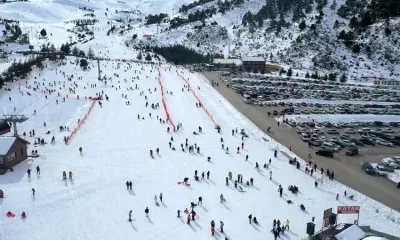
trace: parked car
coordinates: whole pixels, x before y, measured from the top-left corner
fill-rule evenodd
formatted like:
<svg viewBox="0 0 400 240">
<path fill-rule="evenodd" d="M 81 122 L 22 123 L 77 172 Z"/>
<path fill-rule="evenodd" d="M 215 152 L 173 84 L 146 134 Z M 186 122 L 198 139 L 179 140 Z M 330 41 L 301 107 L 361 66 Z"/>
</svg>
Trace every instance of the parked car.
<svg viewBox="0 0 400 240">
<path fill-rule="evenodd" d="M 350 139 L 350 136 L 345 134 L 341 134 L 343 135 L 340 135 L 340 139 Z"/>
<path fill-rule="evenodd" d="M 365 163 L 363 164 L 362 165 L 362 170 L 368 174 L 373 175 L 377 174 L 376 173 L 374 167 L 369 163 Z"/>
<path fill-rule="evenodd" d="M 332 158 L 334 156 L 334 152 L 326 149 L 321 149 L 317 151 L 316 152 L 317 156 L 318 155 L 330 157 Z"/>
<path fill-rule="evenodd" d="M 371 146 L 375 145 L 375 142 L 367 138 L 362 138 L 358 141 L 360 141 L 365 144 L 368 145 L 373 145 Z"/>
<path fill-rule="evenodd" d="M 357 139 L 351 139 L 348 141 L 352 142 L 358 146 L 364 146 L 364 143 Z"/>
<path fill-rule="evenodd" d="M 394 172 L 394 168 L 388 165 L 388 166 L 383 165 L 380 163 L 378 163 L 378 166 L 376 166 L 377 169 L 382 171 L 393 172 Z"/>
<path fill-rule="evenodd" d="M 379 164 L 375 169 L 376 174 L 383 177 L 387 177 L 389 175 L 384 171 L 382 171 L 378 169 Z"/>
<path fill-rule="evenodd" d="M 308 142 L 310 139 L 308 134 L 304 133 L 301 134 L 301 138 L 304 142 Z"/>
<path fill-rule="evenodd" d="M 392 166 L 391 167 L 389 163 L 385 162 L 379 162 L 378 165 L 384 166 L 388 172 L 394 172 L 394 168 Z"/>
<path fill-rule="evenodd" d="M 271 113 L 275 116 L 279 114 L 277 110 L 273 110 L 273 113 Z"/>
<path fill-rule="evenodd" d="M 396 169 L 400 169 L 400 164 L 399 164 L 396 162 L 391 158 L 384 158 L 382 161 L 382 163 L 390 164 L 388 165 Z"/>
<path fill-rule="evenodd" d="M 379 139 L 375 142 L 380 145 L 392 147 L 393 145 L 393 143 L 387 141 L 382 139 Z"/>
<path fill-rule="evenodd" d="M 355 146 L 356 144 L 348 140 L 341 140 L 341 142 L 347 146 L 351 147 L 349 146 Z"/>
<path fill-rule="evenodd" d="M 339 131 L 335 129 L 330 129 L 326 132 L 329 134 L 339 134 Z"/>
<path fill-rule="evenodd" d="M 355 134 L 356 133 L 354 129 L 348 128 L 347 127 L 344 131 L 345 133 L 350 134 Z"/>
<path fill-rule="evenodd" d="M 349 156 L 354 156 L 359 154 L 359 152 L 357 148 L 353 147 L 350 147 L 346 149 L 345 154 Z"/>
</svg>

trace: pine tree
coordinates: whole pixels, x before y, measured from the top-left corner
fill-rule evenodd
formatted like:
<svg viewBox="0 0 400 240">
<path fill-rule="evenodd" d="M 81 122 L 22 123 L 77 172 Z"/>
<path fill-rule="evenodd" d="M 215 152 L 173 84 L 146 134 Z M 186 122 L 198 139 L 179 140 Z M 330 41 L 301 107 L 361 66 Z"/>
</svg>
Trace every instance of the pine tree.
<svg viewBox="0 0 400 240">
<path fill-rule="evenodd" d="M 305 78 L 310 78 L 310 74 L 307 72 L 305 76 Z"/>
<path fill-rule="evenodd" d="M 146 57 L 145 58 L 146 61 L 151 61 L 152 59 L 151 55 L 149 54 L 151 53 L 147 53 Z"/>
<path fill-rule="evenodd" d="M 305 29 L 306 27 L 306 23 L 304 19 L 299 25 L 299 28 L 301 31 Z"/>
<path fill-rule="evenodd" d="M 142 60 L 142 53 L 140 51 L 137 56 L 138 61 L 139 60 Z"/>
<path fill-rule="evenodd" d="M 47 33 L 45 29 L 43 29 L 40 31 L 40 35 L 43 37 L 46 37 L 47 35 Z"/>
<path fill-rule="evenodd" d="M 79 50 L 75 45 L 72 50 L 72 55 L 77 56 L 79 55 Z"/>
<path fill-rule="evenodd" d="M 93 59 L 95 57 L 93 49 L 90 47 L 89 47 L 88 51 L 87 56 L 89 59 Z"/>
<path fill-rule="evenodd" d="M 290 77 L 292 76 L 293 72 L 291 68 L 289 68 L 287 72 L 287 76 Z"/>
<path fill-rule="evenodd" d="M 329 7 L 333 10 L 335 10 L 337 6 L 337 4 L 336 0 L 334 0 L 331 6 Z"/>
<path fill-rule="evenodd" d="M 345 73 L 343 73 L 340 78 L 340 82 L 344 83 L 345 82 L 347 81 L 347 77 Z"/>
</svg>

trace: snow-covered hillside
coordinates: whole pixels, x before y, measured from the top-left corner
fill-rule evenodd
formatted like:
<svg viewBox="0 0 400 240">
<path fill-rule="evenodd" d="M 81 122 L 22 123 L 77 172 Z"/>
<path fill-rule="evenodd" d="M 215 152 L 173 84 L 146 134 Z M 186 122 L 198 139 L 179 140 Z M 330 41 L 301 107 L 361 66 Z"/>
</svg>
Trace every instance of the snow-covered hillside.
<svg viewBox="0 0 400 240">
<path fill-rule="evenodd" d="M 321 226 L 323 210 L 340 205 L 361 205 L 360 223 L 399 236 L 400 214 L 334 181 L 329 180 L 317 173 L 312 177 L 304 173 L 305 162 L 301 161 L 301 170 L 296 169 L 280 151 L 293 154 L 261 132 L 220 96 L 203 76 L 165 64 L 158 66 L 110 61 L 101 61 L 102 73 L 108 79 L 107 84 L 97 80 L 97 72 L 95 68 L 85 71 L 80 70 L 67 59 L 66 65 L 50 65 L 38 75 L 32 76 L 25 82 L 10 84 L 11 91 L 1 91 L 0 102 L 6 113 L 15 110 L 30 118 L 19 126 L 20 133 L 26 132 L 30 144 L 29 151 L 38 150 L 39 158 L 31 158 L 15 167 L 14 171 L 0 177 L 0 187 L 5 193 L 6 198 L 0 200 L 1 239 L 18 240 L 27 238 L 37 239 L 125 239 L 133 237 L 139 239 L 204 239 L 210 237 L 210 221 L 215 220 L 217 229 L 216 238 L 239 239 L 273 239 L 271 232 L 273 219 L 279 219 L 283 223 L 289 218 L 290 228 L 284 235 L 292 239 L 303 239 L 306 225 L 315 215 L 318 230 Z M 102 107 L 97 104 L 86 121 L 67 146 L 63 142 L 63 137 L 71 133 L 59 130 L 59 126 L 66 126 L 71 131 L 83 117 L 91 103 L 83 99 L 101 95 L 110 99 L 101 101 Z M 163 108 L 160 86 L 157 80 L 159 76 L 164 89 L 165 102 L 174 125 L 183 124 L 179 131 L 173 133 L 171 124 L 159 122 L 166 118 Z M 187 225 L 184 208 L 190 209 L 190 202 L 197 202 L 200 195 L 204 203 L 194 208 L 197 214 L 194 221 Z M 190 82 L 192 89 L 210 114 L 211 119 L 202 108 L 196 107 L 197 100 L 177 73 L 181 74 Z M 243 174 L 243 192 L 233 186 L 238 174 Z M 245 130 L 250 136 L 242 140 L 239 132 L 232 136 L 231 129 Z M 196 182 L 194 176 L 196 169 L 199 176 L 210 171 L 210 177 Z M 195 144 L 201 149 L 190 154 L 185 146 L 186 138 L 189 146 Z M 339 222 L 352 222 L 357 216 L 340 215 Z M 62 180 L 62 171 L 73 171 L 73 179 Z M 259 225 L 247 223 L 249 213 L 258 219 Z M 299 193 L 294 194 L 287 190 L 289 185 L 297 185 Z M 342 196 L 344 190 L 355 195 L 354 201 Z M 33 144 L 37 137 L 44 138 L 47 145 Z M 177 184 L 185 178 L 189 178 L 190 187 Z M 126 190 L 125 181 L 132 181 L 134 190 Z M 230 171 L 234 175 L 228 186 L 224 183 Z M 155 203 L 154 196 L 163 193 L 163 201 Z M 219 233 L 219 221 L 225 222 L 224 233 Z M 221 126 L 222 131 L 218 134 L 212 119 Z M 8 210 L 16 214 L 15 218 L 5 217 Z M 282 198 L 277 191 L 279 184 L 284 188 Z M 134 222 L 128 222 L 128 213 L 131 209 Z M 244 183 L 254 178 L 254 186 L 248 186 Z M 22 220 L 19 216 L 24 210 L 28 217 Z M 272 162 L 268 169 L 263 168 L 270 158 Z M 67 76 L 74 74 L 72 81 L 68 81 L 62 72 Z M 28 131 L 36 131 L 35 137 L 29 137 Z M 228 154 L 221 148 L 222 144 L 230 149 Z M 32 175 L 29 179 L 26 171 L 32 168 Z M 149 218 L 144 213 L 146 207 L 150 209 Z M 64 103 L 58 93 L 68 97 Z M 299 209 L 301 203 L 307 208 L 304 212 Z M 220 203 L 221 193 L 227 202 Z M 55 144 L 50 143 L 51 136 L 55 136 Z M 161 106 L 154 109 L 150 107 L 153 103 Z M 41 172 L 38 176 L 35 170 L 38 165 Z M 49 90 L 54 90 L 53 94 L 45 96 Z M 177 210 L 181 210 L 181 217 L 177 217 Z M 314 181 L 318 181 L 319 186 L 314 188 Z M 150 155 L 150 150 L 154 151 L 154 159 Z M 77 150 L 83 148 L 82 156 Z M 78 94 L 81 100 L 74 100 Z M 255 166 L 256 162 L 260 167 L 259 171 Z M 32 197 L 32 187 L 36 193 Z M 340 200 L 335 199 L 337 192 Z M 250 160 L 245 161 L 246 154 Z M 275 149 L 278 155 L 274 157 Z"/>
</svg>

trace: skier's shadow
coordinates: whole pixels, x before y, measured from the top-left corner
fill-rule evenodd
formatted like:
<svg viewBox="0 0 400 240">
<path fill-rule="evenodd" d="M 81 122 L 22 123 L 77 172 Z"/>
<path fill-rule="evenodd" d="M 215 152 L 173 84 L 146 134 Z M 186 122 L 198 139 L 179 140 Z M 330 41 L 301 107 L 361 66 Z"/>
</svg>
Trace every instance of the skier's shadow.
<svg viewBox="0 0 400 240">
<path fill-rule="evenodd" d="M 34 194 L 32 197 L 33 202 L 34 201 L 36 200 L 36 196 Z"/>
<path fill-rule="evenodd" d="M 210 179 L 206 179 L 209 181 L 215 185 L 215 182 Z"/>
<path fill-rule="evenodd" d="M 136 196 L 133 190 L 128 190 L 129 194 L 133 196 Z"/>
<path fill-rule="evenodd" d="M 219 232 L 215 231 L 214 236 L 214 238 L 220 238 L 221 236 L 221 234 Z"/>
<path fill-rule="evenodd" d="M 72 178 L 70 180 L 72 186 L 74 184 L 74 180 Z"/>
<path fill-rule="evenodd" d="M 166 204 L 163 202 L 161 202 L 162 206 L 166 208 L 168 208 Z"/>
<path fill-rule="evenodd" d="M 147 218 L 150 224 L 151 223 L 153 226 L 154 224 L 149 216 Z"/>
<path fill-rule="evenodd" d="M 258 227 L 259 225 L 253 223 L 251 224 L 250 224 L 254 229 L 260 232 L 260 229 Z"/>
<path fill-rule="evenodd" d="M 206 212 L 208 212 L 207 208 L 206 208 L 202 205 L 197 205 L 199 206 Z"/>
<path fill-rule="evenodd" d="M 133 224 L 132 220 L 131 222 L 130 222 L 133 229 L 133 230 L 137 232 L 138 231 Z"/>
<path fill-rule="evenodd" d="M 191 225 L 193 224 L 188 224 L 193 231 L 196 232 L 197 232 L 196 229 Z"/>
<path fill-rule="evenodd" d="M 259 191 L 260 191 L 259 188 L 255 187 L 257 186 L 252 185 L 252 187 Z"/>
<path fill-rule="evenodd" d="M 231 211 L 230 207 L 229 207 L 225 204 L 223 202 L 223 206 L 228 210 Z"/>
<path fill-rule="evenodd" d="M 191 221 L 194 222 L 194 223 L 201 231 L 202 227 L 196 222 L 198 221 Z"/>
<path fill-rule="evenodd" d="M 276 185 L 279 185 L 279 183 L 273 179 L 269 180 Z"/>
</svg>

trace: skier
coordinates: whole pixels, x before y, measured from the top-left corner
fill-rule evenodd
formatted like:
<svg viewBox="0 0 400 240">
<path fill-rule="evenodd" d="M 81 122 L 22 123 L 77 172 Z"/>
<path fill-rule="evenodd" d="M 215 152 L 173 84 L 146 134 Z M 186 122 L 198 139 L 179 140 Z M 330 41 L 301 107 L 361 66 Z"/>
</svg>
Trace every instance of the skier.
<svg viewBox="0 0 400 240">
<path fill-rule="evenodd" d="M 241 148 L 244 149 L 244 142 L 241 143 Z"/>
<path fill-rule="evenodd" d="M 215 228 L 213 227 L 211 227 L 212 236 L 214 236 L 215 230 Z"/>
<path fill-rule="evenodd" d="M 220 203 L 223 203 L 224 202 L 224 198 L 222 193 L 220 196 Z"/>
<path fill-rule="evenodd" d="M 180 212 L 182 211 L 178 210 L 177 211 L 177 217 L 180 217 Z"/>
<path fill-rule="evenodd" d="M 132 183 L 133 182 L 129 181 L 129 187 L 131 191 L 132 189 Z"/>
<path fill-rule="evenodd" d="M 127 190 L 129 190 L 129 181 L 126 182 Z"/>
<path fill-rule="evenodd" d="M 202 176 L 201 179 L 203 180 L 205 177 L 205 173 L 203 171 L 201 175 Z"/>
<path fill-rule="evenodd" d="M 153 159 L 153 150 L 150 150 L 150 155 Z"/>
<path fill-rule="evenodd" d="M 157 154 L 159 154 L 159 148 L 157 148 L 156 151 Z"/>
<path fill-rule="evenodd" d="M 67 179 L 66 178 L 66 171 L 63 171 L 63 180 Z"/>
<path fill-rule="evenodd" d="M 37 175 L 40 175 L 40 167 L 38 165 L 36 168 L 37 171 Z"/>
<path fill-rule="evenodd" d="M 145 210 L 146 216 L 147 217 L 148 217 L 149 211 L 148 207 L 147 206 Z"/>
<path fill-rule="evenodd" d="M 157 194 L 156 196 L 155 194 L 154 199 L 156 203 L 157 204 L 158 204 L 157 201 Z"/>
<path fill-rule="evenodd" d="M 252 214 L 251 214 L 248 216 L 249 220 L 249 224 L 251 224 L 252 218 Z"/>
<path fill-rule="evenodd" d="M 82 147 L 79 147 L 79 151 L 82 156 Z"/>
<path fill-rule="evenodd" d="M 232 180 L 232 172 L 229 172 L 228 174 L 229 180 Z"/>
<path fill-rule="evenodd" d="M 21 215 L 21 218 L 26 218 L 26 213 L 23 211 Z"/>
<path fill-rule="evenodd" d="M 221 220 L 220 222 L 220 225 L 221 233 L 225 232 L 223 230 L 224 224 Z"/>
<path fill-rule="evenodd" d="M 226 178 L 226 183 L 227 187 L 229 184 L 228 180 L 229 181 L 228 177 L 226 177 Z"/>
<path fill-rule="evenodd" d="M 207 179 L 209 179 L 210 173 L 210 171 L 207 171 Z"/>
<path fill-rule="evenodd" d="M 213 219 L 211 222 L 211 227 L 215 227 L 215 223 Z"/>
<path fill-rule="evenodd" d="M 162 201 L 163 198 L 163 194 L 161 192 L 159 196 L 161 203 L 163 200 Z"/>
<path fill-rule="evenodd" d="M 202 198 L 201 195 L 198 199 L 198 205 L 202 205 Z"/>
<path fill-rule="evenodd" d="M 29 179 L 31 175 L 31 169 L 29 169 L 27 170 L 28 176 Z"/>
<path fill-rule="evenodd" d="M 127 221 L 131 222 L 132 221 L 131 216 L 132 218 L 132 210 L 130 210 L 129 213 L 129 220 Z"/>
<path fill-rule="evenodd" d="M 287 219 L 285 223 L 285 226 L 288 231 L 289 229 L 290 221 Z"/>
<path fill-rule="evenodd" d="M 249 156 L 247 154 L 246 157 L 245 161 L 248 161 Z"/>
<path fill-rule="evenodd" d="M 283 189 L 281 185 L 279 185 L 279 189 L 278 189 L 280 196 L 281 198 L 282 196 Z"/>
<path fill-rule="evenodd" d="M 239 154 L 240 148 L 238 145 L 237 150 L 237 154 Z"/>
<path fill-rule="evenodd" d="M 35 190 L 36 189 L 32 188 L 32 193 L 34 197 L 35 195 Z"/>
<path fill-rule="evenodd" d="M 190 220 L 191 220 L 190 214 L 188 214 L 187 219 L 187 224 L 190 224 Z"/>
<path fill-rule="evenodd" d="M 187 183 L 189 179 L 190 178 L 185 177 L 183 183 L 183 184 L 187 185 Z"/>
<path fill-rule="evenodd" d="M 195 170 L 194 176 L 197 176 L 197 170 Z"/>
<path fill-rule="evenodd" d="M 196 213 L 193 209 L 191 213 L 192 219 L 192 221 L 196 221 L 195 220 Z"/>
<path fill-rule="evenodd" d="M 270 178 L 271 181 L 272 179 L 272 171 L 269 172 Z"/>
</svg>

